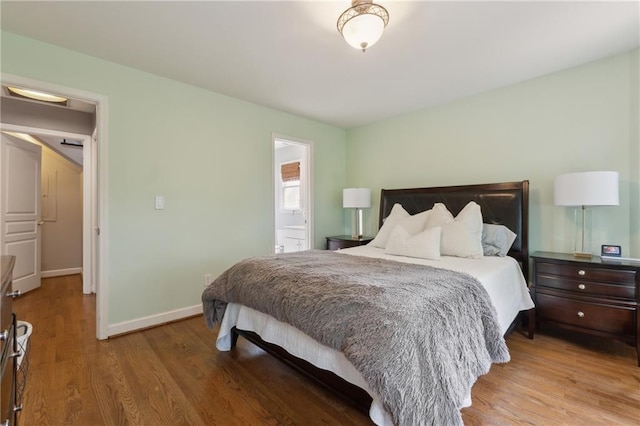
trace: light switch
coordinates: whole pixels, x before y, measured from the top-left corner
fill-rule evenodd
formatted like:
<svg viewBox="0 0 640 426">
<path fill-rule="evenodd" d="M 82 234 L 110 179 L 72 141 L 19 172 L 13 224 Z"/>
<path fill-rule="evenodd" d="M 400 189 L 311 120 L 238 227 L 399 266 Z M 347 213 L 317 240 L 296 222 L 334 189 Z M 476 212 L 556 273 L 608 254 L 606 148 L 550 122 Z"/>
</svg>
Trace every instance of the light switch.
<svg viewBox="0 0 640 426">
<path fill-rule="evenodd" d="M 165 209 L 165 200 L 164 196 L 158 195 L 156 195 L 155 198 L 155 209 L 157 210 L 161 210 Z"/>
</svg>

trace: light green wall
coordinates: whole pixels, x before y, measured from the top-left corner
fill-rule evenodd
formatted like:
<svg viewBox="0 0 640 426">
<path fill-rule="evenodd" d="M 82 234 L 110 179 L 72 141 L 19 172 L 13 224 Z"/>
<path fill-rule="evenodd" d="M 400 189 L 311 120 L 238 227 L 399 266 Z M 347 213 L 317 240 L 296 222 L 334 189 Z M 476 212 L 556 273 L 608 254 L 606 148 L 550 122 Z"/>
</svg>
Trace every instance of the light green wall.
<svg viewBox="0 0 640 426">
<path fill-rule="evenodd" d="M 571 172 L 598 170 L 614 170 L 620 172 L 620 207 L 593 207 L 593 232 L 592 251 L 597 254 L 601 243 L 621 244 L 625 256 L 640 257 L 639 202 L 638 73 L 638 50 L 495 90 L 440 106 L 385 120 L 347 131 L 347 183 L 351 186 L 365 186 L 373 189 L 374 204 L 366 219 L 369 234 L 374 234 L 378 218 L 379 192 L 381 188 L 417 187 L 524 180 L 530 180 L 530 251 L 543 250 L 571 252 L 573 248 L 573 214 L 571 209 L 553 206 L 553 180 L 556 175 Z"/>
<path fill-rule="evenodd" d="M 640 257 L 640 49 L 636 49 L 630 56 L 629 76 L 630 82 L 630 94 L 629 149 L 630 173 L 630 234 L 632 251 L 633 257 Z"/>
<path fill-rule="evenodd" d="M 109 266 L 109 325 L 199 303 L 204 273 L 218 274 L 240 258 L 270 252 L 272 244 L 271 132 L 314 142 L 314 180 L 315 248 L 324 248 L 324 236 L 350 231 L 349 221 L 340 205 L 343 186 L 363 186 L 373 189 L 374 204 L 365 217 L 368 235 L 376 232 L 380 188 L 480 183 L 529 179 L 531 183 L 531 249 L 571 251 L 571 215 L 569 209 L 552 206 L 552 184 L 554 176 L 565 172 L 609 169 L 621 172 L 621 207 L 593 208 L 594 250 L 602 242 L 623 244 L 624 253 L 640 258 L 640 175 L 638 51 L 619 56 L 348 131 L 259 106 L 2 31 L 0 71 L 109 96 Z M 166 196 L 166 211 L 153 210 L 154 194 Z"/>
<path fill-rule="evenodd" d="M 108 230 L 109 258 L 108 271 L 109 325 L 199 304 L 205 273 L 218 274 L 241 258 L 272 252 L 274 244 L 272 186 L 272 132 L 313 142 L 315 246 L 322 249 L 325 236 L 339 233 L 343 226 L 341 191 L 345 182 L 345 130 L 256 105 L 2 31 L 1 71 L 108 96 L 108 163 L 109 173 Z M 166 196 L 166 210 L 154 211 L 154 197 L 157 193 Z"/>
</svg>

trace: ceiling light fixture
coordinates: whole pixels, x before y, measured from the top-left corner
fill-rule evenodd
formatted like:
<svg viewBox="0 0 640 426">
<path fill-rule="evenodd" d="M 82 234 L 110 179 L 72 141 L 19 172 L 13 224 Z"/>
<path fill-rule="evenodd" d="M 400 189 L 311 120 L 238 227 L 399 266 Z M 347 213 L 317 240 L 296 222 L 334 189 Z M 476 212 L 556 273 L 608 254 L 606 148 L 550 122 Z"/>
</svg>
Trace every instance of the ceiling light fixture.
<svg viewBox="0 0 640 426">
<path fill-rule="evenodd" d="M 380 39 L 384 30 L 388 23 L 389 17 L 387 10 L 383 7 L 377 4 L 372 3 L 372 0 L 352 0 L 352 6 L 341 14 L 337 22 L 337 28 L 340 33 L 348 44 L 357 49 L 361 49 L 363 53 Z"/>
<path fill-rule="evenodd" d="M 59 96 L 47 93 L 29 89 L 24 89 L 15 87 L 7 86 L 7 89 L 12 93 L 19 96 L 37 100 L 46 102 L 55 103 L 66 103 L 68 99 L 64 97 Z"/>
</svg>

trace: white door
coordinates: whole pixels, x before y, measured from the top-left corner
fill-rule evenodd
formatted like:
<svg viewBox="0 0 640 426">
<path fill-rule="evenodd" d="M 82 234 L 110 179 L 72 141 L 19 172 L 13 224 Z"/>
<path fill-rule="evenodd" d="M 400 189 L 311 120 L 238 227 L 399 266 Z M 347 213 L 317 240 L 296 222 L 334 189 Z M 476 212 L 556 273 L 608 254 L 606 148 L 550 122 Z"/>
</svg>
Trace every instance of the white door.
<svg viewBox="0 0 640 426">
<path fill-rule="evenodd" d="M 40 246 L 40 206 L 41 184 L 40 178 L 41 162 L 41 147 L 36 145 L 1 133 L 0 214 L 0 242 L 2 254 L 15 255 L 16 259 L 13 274 L 13 289 L 23 293 L 40 287 Z"/>
</svg>

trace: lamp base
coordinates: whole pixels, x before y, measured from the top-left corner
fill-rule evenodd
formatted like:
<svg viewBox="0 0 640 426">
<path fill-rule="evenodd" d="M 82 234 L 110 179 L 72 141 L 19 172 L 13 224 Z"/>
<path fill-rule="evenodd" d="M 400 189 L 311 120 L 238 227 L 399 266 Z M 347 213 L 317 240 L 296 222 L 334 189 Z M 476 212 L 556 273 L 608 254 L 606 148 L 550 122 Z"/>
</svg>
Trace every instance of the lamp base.
<svg viewBox="0 0 640 426">
<path fill-rule="evenodd" d="M 355 213 L 354 215 L 355 219 L 355 223 L 353 228 L 352 237 L 355 240 L 361 238 L 362 238 L 363 234 L 364 234 L 363 229 L 363 212 L 361 208 L 355 208 Z"/>
<path fill-rule="evenodd" d="M 591 252 L 584 252 L 591 247 L 591 214 L 587 215 L 587 211 L 586 206 L 582 205 L 580 210 L 575 209 L 575 216 L 576 222 L 580 222 L 580 231 L 577 232 L 575 243 L 573 256 L 577 258 L 590 259 L 593 257 Z M 582 214 L 578 216 L 578 211 Z"/>
<path fill-rule="evenodd" d="M 594 256 L 590 253 L 580 252 L 574 252 L 573 255 L 574 257 L 583 258 L 591 258 Z"/>
</svg>

